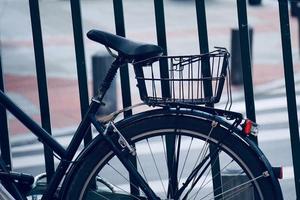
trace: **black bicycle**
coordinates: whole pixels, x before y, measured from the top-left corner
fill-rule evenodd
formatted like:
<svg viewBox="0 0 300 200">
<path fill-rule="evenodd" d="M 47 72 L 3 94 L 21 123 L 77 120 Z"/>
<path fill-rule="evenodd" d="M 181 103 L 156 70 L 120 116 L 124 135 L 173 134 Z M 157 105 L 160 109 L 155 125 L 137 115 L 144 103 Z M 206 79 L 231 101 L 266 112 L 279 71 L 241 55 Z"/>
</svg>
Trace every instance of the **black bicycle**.
<svg viewBox="0 0 300 200">
<path fill-rule="evenodd" d="M 163 51 L 159 46 L 134 42 L 119 36 L 101 31 L 93 30 L 88 32 L 87 36 L 91 39 L 104 45 L 115 59 L 100 88 L 97 96 L 93 97 L 90 106 L 66 150 L 58 142 L 15 105 L 4 93 L 0 91 L 0 103 L 15 116 L 45 144 L 54 150 L 55 156 L 61 160 L 53 177 L 47 185 L 41 183 L 40 175 L 36 178 L 29 175 L 12 172 L 7 170 L 2 159 L 0 159 L 0 190 L 0 197 L 4 198 L 25 199 L 29 198 L 46 200 L 53 199 L 125 199 L 241 199 L 283 199 L 278 179 L 280 174 L 278 168 L 273 168 L 254 142 L 249 139 L 249 135 L 255 136 L 257 132 L 256 124 L 243 118 L 242 114 L 230 111 L 231 103 L 230 80 L 226 77 L 229 72 L 228 65 L 229 54 L 225 48 L 219 48 L 207 54 L 182 56 L 162 56 Z M 133 65 L 142 103 L 113 113 L 103 118 L 97 118 L 96 113 L 103 104 L 102 100 L 119 68 L 129 63 Z M 88 146 L 83 149 L 76 158 L 75 155 L 85 135 L 86 131 L 92 125 L 98 134 Z M 154 108 L 144 112 L 140 112 L 122 120 L 117 120 L 117 116 L 125 111 L 134 109 L 140 106 L 149 106 Z M 219 102 L 224 88 L 228 90 L 227 95 L 228 99 L 225 104 L 225 109 L 217 109 L 212 107 L 215 103 Z M 111 49 L 116 51 L 118 55 L 114 54 Z"/>
</svg>

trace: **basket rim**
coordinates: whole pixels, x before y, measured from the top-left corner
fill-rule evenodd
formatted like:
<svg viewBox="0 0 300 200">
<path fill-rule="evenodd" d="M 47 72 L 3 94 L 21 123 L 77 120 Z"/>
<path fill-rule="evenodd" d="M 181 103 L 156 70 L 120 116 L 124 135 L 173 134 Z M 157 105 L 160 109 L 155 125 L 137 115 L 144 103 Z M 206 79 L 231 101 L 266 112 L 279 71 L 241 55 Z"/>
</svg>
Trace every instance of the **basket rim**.
<svg viewBox="0 0 300 200">
<path fill-rule="evenodd" d="M 222 57 L 223 56 L 228 58 L 230 57 L 230 53 L 228 51 L 225 47 L 215 47 L 215 50 L 211 51 L 207 53 L 186 55 L 161 55 L 149 58 L 147 58 L 143 60 L 134 61 L 133 60 L 132 65 L 140 65 L 146 63 L 147 65 L 151 64 L 156 61 L 162 58 L 178 58 L 193 57 L 198 58 L 196 57 L 214 56 L 218 56 Z M 150 61 L 152 62 L 147 62 Z"/>
</svg>

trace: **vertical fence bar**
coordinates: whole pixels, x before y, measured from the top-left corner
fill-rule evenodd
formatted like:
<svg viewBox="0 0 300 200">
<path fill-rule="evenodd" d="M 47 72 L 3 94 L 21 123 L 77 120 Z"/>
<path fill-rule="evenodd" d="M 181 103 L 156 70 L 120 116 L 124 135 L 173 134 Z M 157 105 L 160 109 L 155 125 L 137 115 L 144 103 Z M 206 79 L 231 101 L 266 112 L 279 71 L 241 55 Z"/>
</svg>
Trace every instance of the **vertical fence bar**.
<svg viewBox="0 0 300 200">
<path fill-rule="evenodd" d="M 7 118 L 7 113 L 5 108 L 0 104 L 0 142 L 1 156 L 2 158 L 5 163 L 7 169 L 10 170 L 12 169 L 11 155 L 9 137 L 8 127 Z M 4 77 L 2 69 L 1 50 L 1 40 L 0 43 L 0 90 L 4 92 Z"/>
<path fill-rule="evenodd" d="M 205 4 L 204 0 L 197 0 L 195 1 L 196 5 L 197 23 L 198 29 L 198 36 L 199 40 L 200 52 L 204 54 L 209 52 L 208 37 L 207 28 L 206 17 Z M 209 60 L 205 59 L 203 59 L 202 63 L 203 67 L 201 68 L 203 76 L 206 77 L 210 77 L 211 75 L 210 65 Z M 211 81 L 205 81 L 204 84 L 204 89 L 205 97 L 211 97 L 212 95 L 212 85 Z M 210 106 L 214 106 L 212 105 L 207 105 Z"/>
<path fill-rule="evenodd" d="M 246 108 L 246 112 L 247 118 L 248 118 L 254 122 L 256 122 L 255 106 L 254 101 L 253 87 L 252 76 L 250 52 L 249 34 L 249 30 L 247 16 L 247 9 L 246 0 L 237 0 L 237 4 L 238 20 L 239 25 L 240 45 L 240 49 L 242 61 L 242 67 L 244 86 L 244 92 Z M 256 137 L 250 136 L 252 140 L 256 142 L 257 144 L 257 139 Z"/>
<path fill-rule="evenodd" d="M 72 0 L 70 1 L 71 9 L 72 19 L 74 38 L 75 50 L 76 58 L 77 74 L 79 90 L 80 99 L 81 117 L 83 118 L 88 109 L 89 105 L 89 98 L 88 91 L 86 66 L 84 49 L 83 34 L 81 17 L 81 13 L 80 0 Z M 92 139 L 92 134 L 91 129 L 88 129 L 86 135 L 84 139 L 84 144 L 87 145 Z"/>
<path fill-rule="evenodd" d="M 294 172 L 296 193 L 297 199 L 300 199 L 300 159 L 299 161 L 300 153 L 300 148 L 299 129 L 297 111 L 297 107 L 296 100 L 294 79 L 293 64 L 291 45 L 290 26 L 289 22 L 288 7 L 288 0 L 279 0 L 279 6 L 280 22 L 281 32 L 282 48 L 284 67 L 285 80 L 287 100 L 288 113 L 289 121 L 290 133 L 290 137 L 292 149 L 292 155 Z"/>
<path fill-rule="evenodd" d="M 47 81 L 46 77 L 45 64 L 43 44 L 41 25 L 40 16 L 39 5 L 38 1 L 34 0 L 29 0 L 30 13 L 31 19 L 32 30 L 34 49 L 36 68 L 38 86 L 38 90 L 40 103 L 40 107 L 41 119 L 42 127 L 51 135 L 51 128 L 50 115 L 48 98 Z M 47 180 L 49 182 L 54 172 L 54 161 L 53 152 L 48 146 L 44 145 L 45 162 L 46 166 Z"/>
<path fill-rule="evenodd" d="M 180 145 L 179 138 L 174 137 L 176 136 L 171 135 L 167 135 L 165 141 L 166 139 L 166 147 L 168 171 L 169 172 L 168 177 L 169 177 L 168 190 L 168 198 L 173 198 L 178 189 L 178 182 L 177 178 L 178 166 L 178 159 L 176 155 L 176 143 Z M 154 0 L 154 4 L 155 14 L 156 25 L 157 37 L 158 45 L 163 48 L 164 52 L 163 51 L 164 55 L 167 55 L 167 48 L 166 33 L 165 22 L 164 5 L 163 1 Z M 168 79 L 169 77 L 168 67 L 168 63 L 167 59 L 160 59 L 160 74 L 163 79 Z M 161 81 L 162 97 L 170 97 L 171 95 L 170 89 L 168 81 Z"/>
<path fill-rule="evenodd" d="M 205 1 L 203 0 L 196 0 L 195 2 L 196 6 L 197 22 L 198 30 L 198 34 L 200 50 L 201 53 L 208 53 L 209 51 L 208 38 L 207 27 L 206 18 L 205 5 Z M 218 155 L 215 159 L 214 163 L 211 167 L 213 180 L 214 196 L 219 196 L 215 199 L 222 199 L 222 181 L 220 171 L 220 163 Z M 201 62 L 202 67 L 201 72 L 203 76 L 203 77 L 207 77 L 211 76 L 211 73 L 209 60 L 205 59 Z M 212 95 L 212 85 L 211 81 L 206 81 L 202 84 L 204 84 L 204 93 L 205 97 L 211 97 Z M 215 146 L 209 145 L 209 148 L 210 152 L 215 152 L 216 148 Z M 211 104 L 207 104 L 206 106 L 212 107 L 215 105 Z"/>
<path fill-rule="evenodd" d="M 164 55 L 168 54 L 167 53 L 167 48 L 166 35 L 165 22 L 164 5 L 163 1 L 160 1 L 154 0 L 155 18 L 156 22 L 157 38 L 158 45 L 163 48 L 164 52 Z M 162 73 L 167 76 L 168 74 L 168 68 L 165 67 L 167 66 L 163 66 L 161 70 L 162 70 Z M 167 91 L 166 94 L 168 94 Z"/>
<path fill-rule="evenodd" d="M 121 86 L 122 100 L 123 108 L 128 107 L 132 105 L 131 97 L 130 84 L 129 76 L 128 65 L 127 65 L 120 68 L 120 76 Z M 114 11 L 115 23 L 116 33 L 117 35 L 125 37 L 126 36 L 125 31 L 124 13 L 123 8 L 123 1 L 121 0 L 114 0 L 113 3 Z M 129 178 L 132 184 L 130 184 L 130 190 L 132 195 L 139 195 L 139 189 L 136 187 L 138 184 L 131 174 L 129 174 Z M 132 115 L 132 110 L 127 110 L 129 111 L 124 112 L 124 118 L 128 117 Z M 134 156 L 131 160 L 132 164 L 137 168 L 137 161 L 135 157 Z"/>
<path fill-rule="evenodd" d="M 128 64 L 127 66 L 120 68 L 120 74 L 122 93 L 122 98 L 123 108 L 128 107 L 132 105 L 131 100 L 130 84 L 129 79 Z M 125 31 L 124 15 L 123 8 L 123 1 L 121 0 L 114 0 L 113 3 L 114 7 L 115 23 L 116 33 L 117 35 L 125 37 L 126 36 Z M 124 112 L 124 117 L 128 117 L 133 114 L 131 110 Z"/>
<path fill-rule="evenodd" d="M 156 22 L 157 38 L 158 45 L 164 50 L 164 55 L 167 55 L 167 47 L 166 36 L 165 21 L 164 6 L 163 1 L 160 1 L 154 0 L 155 18 Z M 160 62 L 160 73 L 162 78 L 168 78 L 169 76 L 168 68 L 168 64 L 166 59 L 162 59 Z M 165 97 L 170 97 L 170 90 L 168 81 L 163 81 L 161 82 L 162 92 L 162 96 Z"/>
</svg>

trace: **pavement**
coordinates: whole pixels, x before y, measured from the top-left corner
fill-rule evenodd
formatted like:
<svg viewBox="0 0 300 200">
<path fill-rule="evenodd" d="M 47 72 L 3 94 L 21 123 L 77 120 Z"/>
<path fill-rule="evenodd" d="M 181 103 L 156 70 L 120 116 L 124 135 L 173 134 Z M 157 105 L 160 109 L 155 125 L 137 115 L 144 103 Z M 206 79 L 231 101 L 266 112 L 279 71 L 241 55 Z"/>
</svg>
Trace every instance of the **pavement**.
<svg viewBox="0 0 300 200">
<path fill-rule="evenodd" d="M 287 119 L 283 69 L 278 8 L 276 1 L 264 0 L 262 6 L 254 7 L 248 7 L 248 17 L 249 25 L 254 29 L 253 50 L 253 78 L 257 112 L 257 120 L 262 126 L 261 148 L 274 165 L 284 165 L 291 175 L 283 181 L 285 190 L 286 199 L 295 199 L 295 192 L 293 188 L 293 178 Z M 49 98 L 51 121 L 53 132 L 58 138 L 62 138 L 66 145 L 71 134 L 75 129 L 80 120 L 80 106 L 76 73 L 76 64 L 69 1 L 48 0 L 46 1 L 39 1 L 42 24 Z M 40 122 L 40 114 L 35 67 L 28 2 L 24 0 L 1 0 L 0 5 L 0 34 L 2 63 L 7 94 L 29 115 L 35 120 Z M 170 55 L 181 54 L 194 54 L 199 52 L 197 33 L 196 13 L 193 1 L 179 2 L 179 1 L 164 0 L 168 51 Z M 206 2 L 206 7 L 210 49 L 216 46 L 223 46 L 230 49 L 231 30 L 238 26 L 235 0 L 212 0 Z M 126 32 L 128 38 L 149 43 L 156 43 L 155 20 L 153 13 L 153 2 L 144 0 L 126 0 L 124 4 Z M 42 159 L 40 148 L 36 147 L 35 138 L 31 136 L 28 130 L 9 114 L 9 128 L 13 149 L 16 170 L 26 170 L 36 173 L 42 170 L 42 161 L 29 166 L 24 166 L 24 160 L 29 159 L 28 151 Z M 84 33 L 93 28 L 115 33 L 112 1 L 85 0 L 81 1 Z M 298 21 L 291 17 L 291 34 L 297 95 L 299 95 L 300 70 Z M 105 49 L 99 45 L 84 38 L 90 96 L 92 91 L 91 56 L 97 52 L 105 53 Z M 241 87 L 233 86 L 233 95 L 235 99 L 232 110 L 244 112 L 243 91 Z M 133 73 L 130 68 L 131 86 L 133 103 L 139 102 Z M 117 108 L 122 108 L 120 87 L 117 87 L 116 96 L 118 104 Z M 118 75 L 116 80 L 119 86 L 120 79 Z M 274 146 L 283 147 L 277 150 Z"/>
</svg>

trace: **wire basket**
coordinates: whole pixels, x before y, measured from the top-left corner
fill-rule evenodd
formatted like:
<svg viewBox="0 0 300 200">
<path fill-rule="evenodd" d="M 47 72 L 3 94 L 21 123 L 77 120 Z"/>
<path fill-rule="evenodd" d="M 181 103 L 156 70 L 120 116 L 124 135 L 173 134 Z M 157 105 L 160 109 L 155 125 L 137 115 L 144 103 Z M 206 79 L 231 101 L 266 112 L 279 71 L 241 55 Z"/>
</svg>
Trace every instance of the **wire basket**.
<svg viewBox="0 0 300 200">
<path fill-rule="evenodd" d="M 218 49 L 209 53 L 200 55 L 176 56 L 161 56 L 152 58 L 134 63 L 134 67 L 141 100 L 150 105 L 177 103 L 184 103 L 197 105 L 210 103 L 214 104 L 220 101 L 226 77 L 228 73 L 228 60 L 230 55 L 225 48 L 218 48 Z"/>
</svg>

